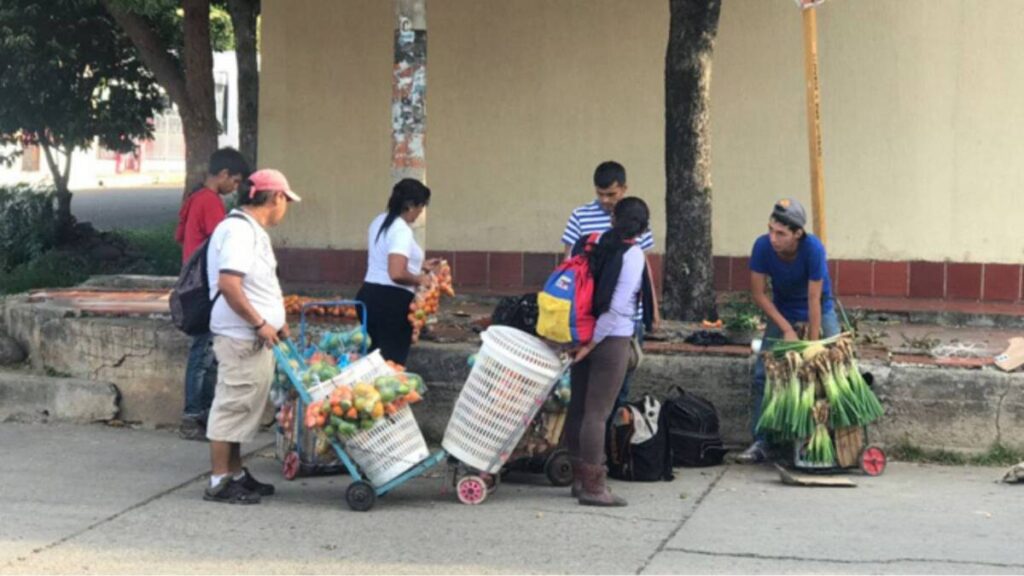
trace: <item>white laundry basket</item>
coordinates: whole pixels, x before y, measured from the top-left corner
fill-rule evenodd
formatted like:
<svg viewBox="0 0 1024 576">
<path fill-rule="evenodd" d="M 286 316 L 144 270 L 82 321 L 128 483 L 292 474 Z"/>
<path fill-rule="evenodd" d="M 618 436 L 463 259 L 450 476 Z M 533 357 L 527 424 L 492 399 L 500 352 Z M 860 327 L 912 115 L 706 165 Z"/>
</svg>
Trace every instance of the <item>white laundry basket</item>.
<svg viewBox="0 0 1024 576">
<path fill-rule="evenodd" d="M 424 437 L 409 405 L 405 405 L 392 416 L 383 418 L 370 430 L 357 433 L 345 442 L 345 450 L 356 463 L 374 486 L 380 486 L 400 475 L 428 457 L 429 453 Z"/>
<path fill-rule="evenodd" d="M 540 339 L 516 329 L 503 326 L 492 326 L 481 335 L 483 343 L 467 381 L 461 392 L 446 430 L 442 445 L 449 453 L 468 466 L 490 473 L 498 472 L 560 376 L 565 366 L 556 353 Z"/>
<path fill-rule="evenodd" d="M 328 381 L 315 383 L 306 390 L 314 402 L 327 399 L 333 390 L 343 385 L 350 387 L 361 381 L 371 383 L 379 376 L 394 375 L 394 371 L 386 362 L 378 349 L 359 359 L 345 367 L 338 375 Z"/>
<path fill-rule="evenodd" d="M 429 456 L 426 442 L 410 407 L 406 405 L 391 416 L 383 418 L 371 429 L 357 433 L 344 442 L 346 452 L 355 462 L 373 485 L 380 486 L 395 478 Z M 308 390 L 315 401 L 327 398 L 332 390 L 340 386 L 353 386 L 358 382 L 372 383 L 377 377 L 396 374 L 385 361 L 378 350 L 346 367 L 337 377 Z"/>
</svg>

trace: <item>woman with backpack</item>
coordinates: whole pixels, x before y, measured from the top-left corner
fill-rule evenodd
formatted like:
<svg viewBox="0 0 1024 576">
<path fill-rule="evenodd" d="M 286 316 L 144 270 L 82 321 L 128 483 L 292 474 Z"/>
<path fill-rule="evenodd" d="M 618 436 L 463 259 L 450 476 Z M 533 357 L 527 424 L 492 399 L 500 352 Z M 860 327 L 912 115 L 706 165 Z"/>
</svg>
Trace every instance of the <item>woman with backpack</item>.
<svg viewBox="0 0 1024 576">
<path fill-rule="evenodd" d="M 622 200 L 615 206 L 612 218 L 612 229 L 603 233 L 594 244 L 590 238 L 581 239 L 572 250 L 574 254 L 586 252 L 591 273 L 594 279 L 593 312 L 597 320 L 592 340 L 575 351 L 575 362 L 571 371 L 571 397 L 566 425 L 566 440 L 574 472 L 573 494 L 583 505 L 606 506 L 625 506 L 625 500 L 612 494 L 606 485 L 605 448 L 606 422 L 613 408 L 627 369 L 631 353 L 631 338 L 635 331 L 635 316 L 639 299 L 650 300 L 651 292 L 643 251 L 634 239 L 649 229 L 649 209 L 642 199 L 631 197 Z"/>
<path fill-rule="evenodd" d="M 371 350 L 379 349 L 385 359 L 404 365 L 411 347 L 413 330 L 408 320 L 409 308 L 418 286 L 427 286 L 431 281 L 429 273 L 438 262 L 424 260 L 424 251 L 415 240 L 411 225 L 420 215 L 429 203 L 431 190 L 418 180 L 406 178 L 400 181 L 393 188 L 386 211 L 375 218 L 368 230 L 368 263 L 364 283 L 355 298 L 365 304 L 367 311 L 367 330 L 371 340 Z"/>
</svg>

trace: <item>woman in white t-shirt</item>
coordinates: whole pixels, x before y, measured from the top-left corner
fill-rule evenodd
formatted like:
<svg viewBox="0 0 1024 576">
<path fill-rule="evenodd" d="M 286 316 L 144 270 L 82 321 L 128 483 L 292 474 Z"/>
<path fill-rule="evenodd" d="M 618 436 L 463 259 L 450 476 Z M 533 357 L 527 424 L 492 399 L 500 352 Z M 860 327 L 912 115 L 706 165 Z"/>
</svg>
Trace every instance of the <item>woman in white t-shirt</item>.
<svg viewBox="0 0 1024 576">
<path fill-rule="evenodd" d="M 357 295 L 357 299 L 365 304 L 367 309 L 367 329 L 372 342 L 371 350 L 379 348 L 384 358 L 404 365 L 411 345 L 413 329 L 408 320 L 409 306 L 412 301 L 417 287 L 431 283 L 428 272 L 438 263 L 433 260 L 424 262 L 424 250 L 416 243 L 411 226 L 429 203 L 431 193 L 429 188 L 415 179 L 403 179 L 394 186 L 386 212 L 377 216 L 370 225 L 368 232 L 368 265 L 364 283 Z"/>
</svg>

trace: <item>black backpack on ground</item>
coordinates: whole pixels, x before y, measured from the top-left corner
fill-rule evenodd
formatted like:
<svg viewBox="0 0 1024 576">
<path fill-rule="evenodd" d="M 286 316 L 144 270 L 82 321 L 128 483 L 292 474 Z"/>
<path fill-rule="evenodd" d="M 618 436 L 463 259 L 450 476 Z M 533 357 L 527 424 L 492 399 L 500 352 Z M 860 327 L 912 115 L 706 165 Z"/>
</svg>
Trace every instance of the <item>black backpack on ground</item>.
<svg viewBox="0 0 1024 576">
<path fill-rule="evenodd" d="M 170 295 L 169 302 L 172 320 L 176 327 L 188 335 L 194 336 L 209 333 L 211 312 L 216 301 L 220 296 L 220 290 L 211 301 L 209 296 L 210 286 L 207 271 L 207 258 L 209 239 L 206 240 L 190 257 L 183 267 Z M 239 218 L 244 220 L 246 217 L 236 214 L 229 214 L 226 218 Z"/>
<path fill-rule="evenodd" d="M 666 399 L 662 406 L 662 416 L 667 423 L 666 427 L 673 456 L 673 462 L 675 466 L 698 467 L 712 466 L 721 464 L 727 451 L 724 447 L 719 431 L 719 421 L 716 409 L 711 402 L 697 395 L 688 392 L 677 386 L 675 395 Z"/>
<path fill-rule="evenodd" d="M 513 327 L 536 336 L 536 327 L 538 316 L 537 293 L 524 294 L 526 295 L 502 298 L 496 306 L 491 318 L 492 325 L 500 325 Z"/>
<path fill-rule="evenodd" d="M 635 421 L 624 424 L 613 423 L 606 436 L 606 447 L 608 475 L 613 478 L 629 481 L 670 481 L 674 479 L 672 467 L 672 456 L 665 416 L 664 404 L 656 415 L 657 431 L 653 436 L 639 443 L 633 444 L 633 438 L 636 431 Z M 643 418 L 648 424 L 654 424 L 645 412 L 649 409 L 648 399 L 654 399 L 647 396 L 640 400 L 626 405 L 635 409 L 631 411 L 635 418 Z M 616 414 L 623 409 L 618 407 Z"/>
</svg>

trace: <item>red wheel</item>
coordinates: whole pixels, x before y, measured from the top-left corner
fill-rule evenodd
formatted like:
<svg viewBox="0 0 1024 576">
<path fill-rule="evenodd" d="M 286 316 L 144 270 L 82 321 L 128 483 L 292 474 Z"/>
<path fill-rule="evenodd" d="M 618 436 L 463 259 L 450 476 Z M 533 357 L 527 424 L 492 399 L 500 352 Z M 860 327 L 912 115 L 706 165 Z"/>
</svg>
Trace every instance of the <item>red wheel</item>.
<svg viewBox="0 0 1024 576">
<path fill-rule="evenodd" d="M 868 446 L 862 452 L 859 459 L 859 467 L 866 475 L 874 477 L 882 474 L 886 468 L 887 462 L 887 457 L 884 451 L 878 446 Z"/>
<path fill-rule="evenodd" d="M 298 476 L 301 465 L 301 460 L 297 451 L 290 451 L 285 457 L 282 464 L 282 475 L 287 480 L 293 480 Z"/>
<path fill-rule="evenodd" d="M 469 505 L 476 505 L 482 503 L 486 498 L 488 491 L 487 485 L 483 479 L 477 476 L 466 476 L 459 480 L 456 486 L 456 492 L 459 499 L 462 503 Z"/>
</svg>

